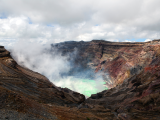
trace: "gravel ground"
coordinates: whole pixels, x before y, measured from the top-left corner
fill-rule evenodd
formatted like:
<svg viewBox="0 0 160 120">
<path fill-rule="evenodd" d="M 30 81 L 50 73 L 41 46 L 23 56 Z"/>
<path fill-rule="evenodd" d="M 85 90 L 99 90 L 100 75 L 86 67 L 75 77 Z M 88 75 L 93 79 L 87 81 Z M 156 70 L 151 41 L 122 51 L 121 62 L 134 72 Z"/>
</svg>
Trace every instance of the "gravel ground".
<svg viewBox="0 0 160 120">
<path fill-rule="evenodd" d="M 12 110 L 10 110 L 0 109 L 0 120 L 45 120 L 47 119 L 39 118 L 38 118 L 32 115 L 20 113 L 16 111 Z M 47 120 L 58 120 L 57 117 L 53 116 L 48 116 Z"/>
</svg>

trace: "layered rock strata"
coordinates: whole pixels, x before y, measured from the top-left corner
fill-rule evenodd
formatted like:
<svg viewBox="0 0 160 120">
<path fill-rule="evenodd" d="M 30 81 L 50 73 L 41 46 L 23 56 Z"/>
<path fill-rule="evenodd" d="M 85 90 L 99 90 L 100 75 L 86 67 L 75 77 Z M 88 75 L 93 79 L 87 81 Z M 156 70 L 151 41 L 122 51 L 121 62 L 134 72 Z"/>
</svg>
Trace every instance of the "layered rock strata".
<svg viewBox="0 0 160 120">
<path fill-rule="evenodd" d="M 78 93 L 70 90 L 66 88 L 60 88 L 51 83 L 46 77 L 40 74 L 23 67 L 19 66 L 11 57 L 9 52 L 1 46 L 0 49 L 0 110 L 3 114 L 4 111 L 6 113 L 2 115 L 0 115 L 0 119 L 15 119 L 13 120 L 22 119 L 55 119 L 57 118 L 55 114 L 53 114 L 54 110 L 49 111 L 49 109 L 52 105 L 67 106 L 76 106 L 83 102 L 85 99 L 84 95 Z M 15 117 L 11 117 L 15 115 Z M 17 116 L 21 116 L 20 118 Z"/>
<path fill-rule="evenodd" d="M 147 43 L 115 43 L 103 41 L 79 42 L 63 43 L 52 46 L 57 47 L 64 55 L 71 51 L 75 50 L 77 44 L 78 54 L 81 59 L 75 59 L 75 65 L 89 65 L 86 67 L 91 67 L 95 72 L 102 71 L 105 76 L 106 71 L 110 76 L 110 82 L 106 82 L 108 87 L 109 85 L 111 89 L 105 90 L 99 93 L 91 95 L 87 100 L 83 95 L 65 88 L 58 87 L 51 83 L 45 76 L 18 65 L 15 60 L 11 57 L 9 52 L 2 46 L 0 48 L 0 119 L 10 119 L 12 120 L 23 119 L 52 120 L 56 119 L 65 120 L 102 120 L 159 120 L 160 118 L 160 73 L 160 43 L 158 39 Z"/>
<path fill-rule="evenodd" d="M 72 51 L 77 51 L 77 54 L 74 60 L 74 66 L 72 71 L 76 71 L 73 69 L 79 67 L 80 65 L 83 69 L 81 70 L 87 69 L 91 69 L 95 71 L 96 72 L 94 73 L 99 72 L 103 73 L 103 77 L 106 82 L 107 87 L 111 88 L 122 83 L 126 79 L 134 75 L 134 74 L 138 74 L 146 66 L 150 64 L 157 51 L 152 49 L 159 49 L 153 44 L 159 45 L 159 41 L 155 40 L 150 42 L 142 43 L 144 42 L 135 43 L 121 42 L 109 42 L 101 40 L 94 40 L 90 42 L 82 42 L 84 41 L 78 42 L 71 41 L 69 42 L 59 43 L 55 45 L 52 45 L 52 47 L 58 49 L 58 51 L 62 52 L 62 55 L 64 55 L 74 52 Z M 106 78 L 109 77 L 109 79 Z"/>
</svg>

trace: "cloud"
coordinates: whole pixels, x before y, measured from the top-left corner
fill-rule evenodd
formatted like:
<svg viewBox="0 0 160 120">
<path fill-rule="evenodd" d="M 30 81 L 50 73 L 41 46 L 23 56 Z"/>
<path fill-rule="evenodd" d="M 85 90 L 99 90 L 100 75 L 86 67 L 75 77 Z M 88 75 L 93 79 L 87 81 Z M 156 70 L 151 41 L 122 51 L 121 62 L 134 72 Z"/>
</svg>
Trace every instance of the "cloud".
<svg viewBox="0 0 160 120">
<path fill-rule="evenodd" d="M 141 38 L 150 39 L 156 39 L 160 38 L 160 6 L 159 8 L 160 0 L 129 0 L 107 0 L 109 1 L 103 0 L 99 1 L 95 0 L 76 0 L 63 0 L 59 1 L 51 0 L 26 0 L 1 0 L 0 9 L 0 26 L 2 26 L 0 29 L 0 40 L 3 41 L 8 39 L 13 40 L 20 40 L 24 39 L 26 40 L 45 41 L 51 40 L 55 42 L 67 41 L 72 40 L 78 41 L 82 40 L 87 41 L 94 39 L 103 39 L 113 41 L 121 41 L 133 39 L 143 39 Z"/>
<path fill-rule="evenodd" d="M 6 14 L 10 16 L 10 15 L 13 16 L 22 15 L 22 14 L 29 17 L 33 22 L 52 23 L 54 22 L 55 23 L 66 25 L 70 23 L 75 23 L 84 21 L 89 18 L 89 16 L 92 11 L 93 10 L 87 8 L 90 7 L 90 3 L 85 1 L 64 0 L 60 1 L 50 0 L 42 1 L 44 0 L 36 0 L 34 1 L 30 0 L 26 1 L 16 0 L 14 2 L 11 0 L 2 0 L 1 3 L 2 1 L 1 7 L 0 5 L 2 11 L 5 11 Z"/>
<path fill-rule="evenodd" d="M 147 42 L 151 41 L 151 39 L 146 39 L 145 42 Z"/>
</svg>

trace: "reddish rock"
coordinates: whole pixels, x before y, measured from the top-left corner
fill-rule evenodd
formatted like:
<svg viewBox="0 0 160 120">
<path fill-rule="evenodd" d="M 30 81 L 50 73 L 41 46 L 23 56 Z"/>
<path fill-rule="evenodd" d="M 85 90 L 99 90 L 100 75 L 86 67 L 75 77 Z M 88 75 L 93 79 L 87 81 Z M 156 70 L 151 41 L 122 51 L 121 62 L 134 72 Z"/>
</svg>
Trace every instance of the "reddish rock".
<svg viewBox="0 0 160 120">
<path fill-rule="evenodd" d="M 60 88 L 51 83 L 45 76 L 23 67 L 19 66 L 11 57 L 9 52 L 2 47 L 0 47 L 0 119 L 30 119 L 45 120 L 43 119 L 52 120 L 56 119 L 65 120 L 84 120 L 86 119 L 95 120 L 160 120 L 160 68 L 160 43 L 158 40 L 145 43 L 118 43 L 102 41 L 81 42 L 65 43 L 63 47 L 59 47 L 60 51 L 62 51 L 63 55 L 74 51 L 75 45 L 79 51 L 77 60 L 75 58 L 75 65 L 79 64 L 85 67 L 87 65 L 94 70 L 103 72 L 105 77 L 105 72 L 109 73 L 111 79 L 111 83 L 105 83 L 112 88 L 92 95 L 87 100 L 82 94 L 72 91 L 67 88 Z"/>
</svg>

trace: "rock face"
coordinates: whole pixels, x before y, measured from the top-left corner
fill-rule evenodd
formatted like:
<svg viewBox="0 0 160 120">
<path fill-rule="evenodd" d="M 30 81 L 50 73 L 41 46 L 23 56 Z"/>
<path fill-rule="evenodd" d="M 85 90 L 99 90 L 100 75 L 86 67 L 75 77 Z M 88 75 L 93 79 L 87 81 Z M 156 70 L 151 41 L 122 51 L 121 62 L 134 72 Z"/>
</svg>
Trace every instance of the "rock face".
<svg viewBox="0 0 160 120">
<path fill-rule="evenodd" d="M 0 119 L 9 119 L 13 120 L 22 119 L 52 120 L 56 119 L 65 120 L 72 120 L 70 119 L 79 120 L 124 120 L 160 120 L 160 47 L 160 41 L 156 40 L 145 43 L 118 43 L 97 40 L 89 42 L 69 42 L 61 43 L 51 46 L 58 48 L 64 55 L 76 50 L 78 55 L 73 62 L 75 66 L 81 66 L 87 69 L 93 69 L 95 73 L 101 71 L 106 81 L 106 85 L 112 89 L 102 91 L 102 92 L 93 95 L 87 99 L 83 95 L 65 88 L 57 87 L 49 81 L 46 77 L 28 69 L 20 66 L 14 61 L 10 55 L 10 53 L 1 46 L 0 49 Z M 106 72 L 110 79 L 106 79 Z"/>
<path fill-rule="evenodd" d="M 159 41 L 155 41 L 144 43 L 138 42 L 140 43 L 134 43 L 120 42 L 122 43 L 114 42 L 109 42 L 101 40 L 94 40 L 90 42 L 75 42 L 73 41 L 61 43 L 54 45 L 51 47 L 56 48 L 65 55 L 66 54 L 71 53 L 76 50 L 77 54 L 73 62 L 74 66 L 72 71 L 77 71 L 74 69 L 80 66 L 84 68 L 81 70 L 88 69 L 92 69 L 96 72 L 102 72 L 103 74 L 104 80 L 106 80 L 106 83 L 107 87 L 111 88 L 122 83 L 126 79 L 138 73 L 143 70 L 145 66 L 149 65 L 157 53 L 156 49 L 159 49 L 154 45 L 155 43 L 158 47 Z M 109 77 L 109 79 L 106 78 Z"/>
<path fill-rule="evenodd" d="M 72 106 L 76 106 L 83 102 L 85 99 L 84 95 L 78 93 L 64 88 L 59 88 L 52 84 L 45 76 L 41 75 L 26 68 L 20 66 L 14 61 L 10 55 L 10 53 L 1 46 L 0 49 L 0 111 L 5 113 L 0 115 L 0 119 L 12 119 L 16 120 L 21 118 L 26 119 L 55 119 L 57 118 L 55 114 L 51 112 L 55 110 L 53 110 L 49 111 L 49 107 L 50 109 L 53 103 L 53 105 L 65 106 L 63 105 Z M 11 117 L 14 116 L 13 118 Z"/>
</svg>

